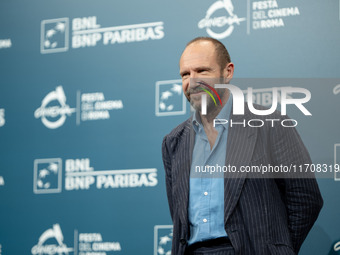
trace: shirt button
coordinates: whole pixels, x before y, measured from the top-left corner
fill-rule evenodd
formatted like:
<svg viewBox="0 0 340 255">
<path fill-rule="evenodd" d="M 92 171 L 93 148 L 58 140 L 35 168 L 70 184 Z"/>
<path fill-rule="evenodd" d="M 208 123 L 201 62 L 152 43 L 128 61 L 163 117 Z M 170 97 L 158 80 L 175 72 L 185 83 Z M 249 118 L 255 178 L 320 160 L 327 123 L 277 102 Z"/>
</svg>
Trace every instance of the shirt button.
<svg viewBox="0 0 340 255">
<path fill-rule="evenodd" d="M 183 245 L 185 245 L 187 243 L 185 239 L 180 239 L 180 243 Z"/>
<path fill-rule="evenodd" d="M 207 196 L 208 194 L 208 192 L 204 192 L 204 195 Z"/>
<path fill-rule="evenodd" d="M 203 222 L 206 223 L 207 221 L 207 219 L 203 219 Z"/>
</svg>

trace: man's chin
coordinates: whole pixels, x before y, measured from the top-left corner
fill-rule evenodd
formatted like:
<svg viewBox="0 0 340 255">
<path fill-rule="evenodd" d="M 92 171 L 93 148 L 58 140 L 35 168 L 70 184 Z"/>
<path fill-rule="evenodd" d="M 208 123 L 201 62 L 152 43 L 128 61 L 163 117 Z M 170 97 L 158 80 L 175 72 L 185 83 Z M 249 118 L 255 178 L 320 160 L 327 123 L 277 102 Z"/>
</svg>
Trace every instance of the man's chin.
<svg viewBox="0 0 340 255">
<path fill-rule="evenodd" d="M 197 111 L 201 111 L 201 102 L 198 102 L 191 100 L 190 103 L 193 108 Z"/>
</svg>

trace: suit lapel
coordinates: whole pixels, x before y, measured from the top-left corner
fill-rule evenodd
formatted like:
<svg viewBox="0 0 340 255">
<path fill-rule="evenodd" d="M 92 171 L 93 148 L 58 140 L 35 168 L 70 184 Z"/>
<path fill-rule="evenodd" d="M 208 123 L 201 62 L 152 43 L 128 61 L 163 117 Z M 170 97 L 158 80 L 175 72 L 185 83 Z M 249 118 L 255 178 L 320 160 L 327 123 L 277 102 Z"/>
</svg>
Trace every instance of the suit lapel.
<svg viewBox="0 0 340 255">
<path fill-rule="evenodd" d="M 246 127 L 243 126 L 243 124 L 236 124 L 231 127 L 229 126 L 227 146 L 226 165 L 234 166 L 238 169 L 240 169 L 240 166 L 249 164 L 252 156 L 256 140 L 257 134 L 257 129 L 247 126 L 247 122 L 249 118 L 246 111 L 246 115 L 231 115 L 230 119 L 232 119 L 234 123 L 236 122 L 241 123 L 244 119 L 246 122 Z M 245 173 L 225 173 L 224 184 L 224 204 L 225 226 L 228 219 L 235 207 L 240 196 L 243 185 L 247 174 Z"/>
<path fill-rule="evenodd" d="M 184 226 L 188 231 L 188 211 L 189 189 L 189 185 L 190 171 L 192 159 L 192 155 L 194 143 L 195 138 L 194 131 L 191 125 L 191 117 L 187 122 L 182 135 L 178 137 L 178 147 L 180 148 L 178 152 L 176 166 L 177 178 L 177 183 L 178 185 L 176 189 L 177 194 L 176 195 L 177 199 L 177 203 L 181 205 L 176 208 L 179 208 L 179 216 Z"/>
</svg>

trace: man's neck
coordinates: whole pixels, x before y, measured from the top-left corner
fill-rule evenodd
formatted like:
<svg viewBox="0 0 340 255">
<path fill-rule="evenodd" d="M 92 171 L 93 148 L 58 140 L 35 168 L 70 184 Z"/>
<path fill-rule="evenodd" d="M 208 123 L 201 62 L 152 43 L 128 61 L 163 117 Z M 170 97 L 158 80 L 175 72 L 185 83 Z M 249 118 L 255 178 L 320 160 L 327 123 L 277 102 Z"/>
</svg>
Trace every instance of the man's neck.
<svg viewBox="0 0 340 255">
<path fill-rule="evenodd" d="M 212 149 L 215 143 L 216 139 L 218 135 L 218 132 L 213 125 L 213 122 L 214 120 L 218 115 L 222 109 L 226 104 L 229 98 L 229 94 L 227 91 L 222 98 L 222 105 L 218 107 L 214 108 L 214 111 L 210 111 L 209 114 L 205 115 L 203 115 L 199 112 L 202 124 L 207 137 L 210 144 L 210 147 L 212 151 Z"/>
</svg>

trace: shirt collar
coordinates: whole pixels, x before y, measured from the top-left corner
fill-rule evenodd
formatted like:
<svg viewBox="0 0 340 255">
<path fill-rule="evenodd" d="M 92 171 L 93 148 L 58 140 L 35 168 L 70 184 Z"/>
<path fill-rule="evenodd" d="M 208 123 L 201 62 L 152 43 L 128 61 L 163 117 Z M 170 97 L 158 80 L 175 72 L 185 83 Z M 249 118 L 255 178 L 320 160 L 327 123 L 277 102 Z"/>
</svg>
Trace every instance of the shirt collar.
<svg viewBox="0 0 340 255">
<path fill-rule="evenodd" d="M 231 112 L 233 97 L 232 98 L 232 93 L 230 93 L 229 98 L 227 102 L 223 107 L 217 116 L 216 119 L 225 119 L 229 121 Z M 192 125 L 196 133 L 200 131 L 203 127 L 202 125 L 200 116 L 196 110 L 195 110 L 193 114 L 192 123 Z M 229 126 L 225 125 L 218 125 L 221 126 L 224 128 L 226 128 Z"/>
</svg>

